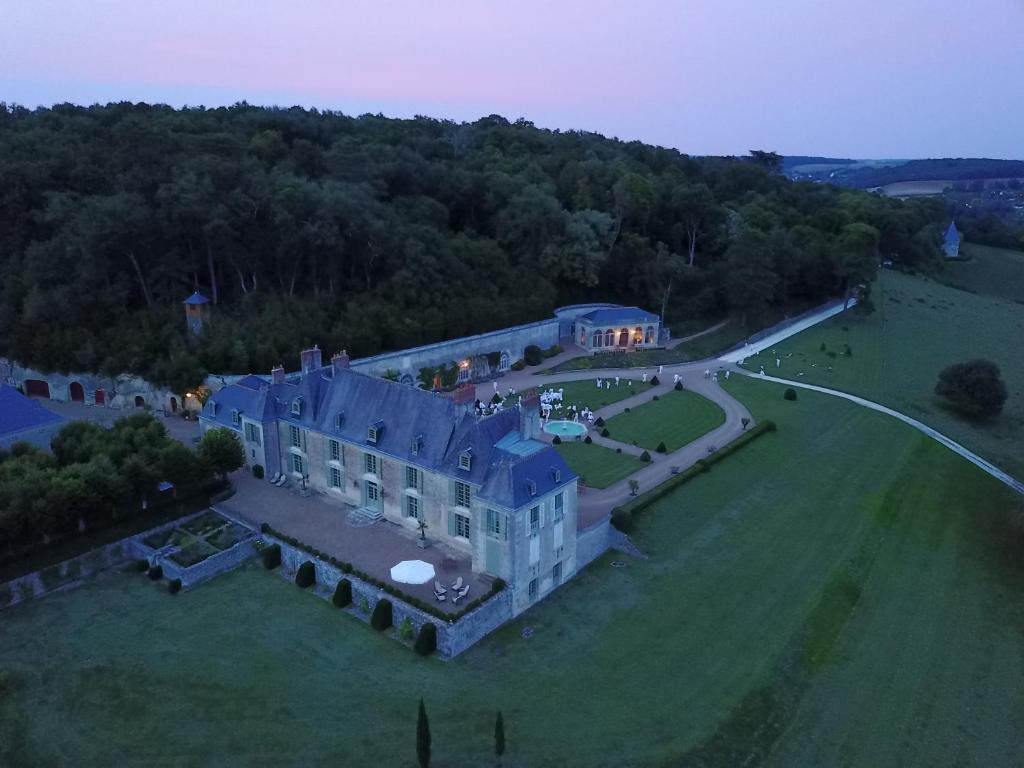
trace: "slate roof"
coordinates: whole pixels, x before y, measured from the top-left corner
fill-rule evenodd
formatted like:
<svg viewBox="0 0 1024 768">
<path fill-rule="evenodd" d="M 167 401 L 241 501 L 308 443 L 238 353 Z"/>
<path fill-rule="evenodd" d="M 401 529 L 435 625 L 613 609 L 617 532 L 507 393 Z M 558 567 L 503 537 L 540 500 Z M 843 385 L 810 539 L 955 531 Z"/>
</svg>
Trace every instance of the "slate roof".
<svg viewBox="0 0 1024 768">
<path fill-rule="evenodd" d="M 192 305 L 201 305 L 209 303 L 209 299 L 205 296 L 197 291 L 196 291 L 182 303 Z"/>
<path fill-rule="evenodd" d="M 954 223 L 952 220 L 944 236 L 944 242 L 948 244 L 953 243 L 957 243 L 960 241 L 961 237 Z"/>
<path fill-rule="evenodd" d="M 294 376 L 277 385 L 251 375 L 218 391 L 209 400 L 218 404 L 215 415 L 206 407 L 203 417 L 230 428 L 233 408 L 248 418 L 263 422 L 278 420 L 329 436 L 336 435 L 340 440 L 477 486 L 480 498 L 508 508 L 517 508 L 529 500 L 529 479 L 535 482 L 539 496 L 559 485 L 566 485 L 576 478 L 557 452 L 545 443 L 522 439 L 520 408 L 513 408 L 482 419 L 460 411 L 451 398 L 347 369 L 336 371 L 329 365 L 302 376 Z M 471 457 L 469 470 L 459 468 L 460 455 L 468 449 Z M 375 423 L 379 428 L 376 443 L 368 440 L 368 428 Z M 301 397 L 300 415 L 292 414 L 292 405 Z M 560 479 L 556 484 L 550 470 L 553 466 L 560 471 Z"/>
<path fill-rule="evenodd" d="M 7 436 L 33 429 L 57 422 L 62 421 L 61 417 L 47 409 L 37 401 L 22 394 L 14 388 L 5 384 L 0 384 L 0 436 Z"/>
<path fill-rule="evenodd" d="M 615 324 L 639 322 L 644 323 L 655 322 L 659 320 L 658 316 L 634 306 L 635 307 L 620 307 L 594 310 L 588 313 L 581 315 L 579 319 L 584 320 L 592 324 Z"/>
</svg>

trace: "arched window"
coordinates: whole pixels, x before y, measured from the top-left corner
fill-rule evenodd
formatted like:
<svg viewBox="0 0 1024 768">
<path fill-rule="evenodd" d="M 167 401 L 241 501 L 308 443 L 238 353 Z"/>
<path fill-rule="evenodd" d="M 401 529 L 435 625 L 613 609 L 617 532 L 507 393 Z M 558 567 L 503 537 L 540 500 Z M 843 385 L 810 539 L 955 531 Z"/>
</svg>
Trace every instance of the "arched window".
<svg viewBox="0 0 1024 768">
<path fill-rule="evenodd" d="M 592 337 L 592 347 L 598 348 L 602 346 L 603 336 L 602 332 L 599 330 L 593 332 Z"/>
<path fill-rule="evenodd" d="M 605 346 L 611 347 L 614 346 L 615 341 L 614 336 L 614 331 L 611 329 L 607 329 L 605 333 Z"/>
<path fill-rule="evenodd" d="M 650 344 L 654 343 L 654 326 L 647 326 L 645 343 Z"/>
<path fill-rule="evenodd" d="M 504 372 L 509 370 L 511 365 L 510 358 L 508 352 L 502 352 L 500 356 L 499 367 L 499 371 Z"/>
<path fill-rule="evenodd" d="M 469 381 L 471 372 L 469 366 L 462 367 L 460 366 L 457 379 L 457 383 L 465 383 Z"/>
<path fill-rule="evenodd" d="M 621 328 L 619 334 L 619 346 L 624 347 L 628 346 L 629 334 L 628 328 Z"/>
<path fill-rule="evenodd" d="M 635 327 L 633 337 L 634 344 L 640 344 L 643 339 L 643 329 L 640 327 Z"/>
</svg>

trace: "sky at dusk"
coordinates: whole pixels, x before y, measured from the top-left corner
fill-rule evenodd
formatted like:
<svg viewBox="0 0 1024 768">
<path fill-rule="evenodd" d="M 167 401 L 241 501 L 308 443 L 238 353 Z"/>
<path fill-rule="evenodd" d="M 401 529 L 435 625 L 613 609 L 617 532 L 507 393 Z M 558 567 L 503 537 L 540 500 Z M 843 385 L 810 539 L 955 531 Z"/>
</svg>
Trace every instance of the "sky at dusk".
<svg viewBox="0 0 1024 768">
<path fill-rule="evenodd" d="M 468 121 L 492 113 L 525 118 L 542 127 L 585 130 L 674 147 L 691 154 L 741 154 L 754 147 L 792 154 L 886 158 L 955 156 L 1024 158 L 1024 0 L 664 0 L 607 2 L 603 0 L 380 0 L 358 3 L 341 0 L 178 0 L 158 3 L 147 0 L 0 0 L 0 100 L 28 106 L 129 100 L 211 106 L 236 103 L 314 106 L 354 114 L 377 112 L 401 118 L 418 114 Z"/>
</svg>

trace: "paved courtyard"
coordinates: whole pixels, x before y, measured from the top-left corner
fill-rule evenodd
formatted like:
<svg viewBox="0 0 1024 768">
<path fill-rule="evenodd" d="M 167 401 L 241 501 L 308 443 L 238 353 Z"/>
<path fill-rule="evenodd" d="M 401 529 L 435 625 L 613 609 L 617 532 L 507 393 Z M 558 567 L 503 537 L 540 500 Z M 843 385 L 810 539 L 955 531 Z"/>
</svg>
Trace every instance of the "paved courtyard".
<svg viewBox="0 0 1024 768">
<path fill-rule="evenodd" d="M 401 584 L 390 580 L 390 568 L 402 560 L 422 560 L 433 564 L 439 581 L 448 588 L 459 576 L 471 586 L 466 602 L 485 593 L 490 588 L 491 578 L 472 573 L 470 556 L 433 543 L 423 550 L 416 543 L 417 533 L 385 520 L 367 525 L 362 521 L 353 522 L 350 518 L 351 507 L 325 499 L 317 494 L 305 498 L 294 488 L 277 488 L 264 481 L 257 480 L 244 470 L 230 476 L 237 492 L 231 498 L 218 504 L 218 508 L 255 526 L 265 522 L 278 531 L 317 548 L 409 594 L 451 612 L 460 610 L 464 602 L 453 606 L 450 602 L 436 603 L 433 593 L 433 582 L 421 585 Z"/>
<path fill-rule="evenodd" d="M 117 409 L 71 401 L 63 402 L 45 398 L 33 397 L 47 409 L 69 421 L 91 421 L 110 428 L 116 420 L 135 414 L 148 412 L 143 409 Z M 186 421 L 180 414 L 166 415 L 159 411 L 149 411 L 167 428 L 169 435 L 191 447 L 192 441 L 200 436 L 198 421 Z"/>
</svg>

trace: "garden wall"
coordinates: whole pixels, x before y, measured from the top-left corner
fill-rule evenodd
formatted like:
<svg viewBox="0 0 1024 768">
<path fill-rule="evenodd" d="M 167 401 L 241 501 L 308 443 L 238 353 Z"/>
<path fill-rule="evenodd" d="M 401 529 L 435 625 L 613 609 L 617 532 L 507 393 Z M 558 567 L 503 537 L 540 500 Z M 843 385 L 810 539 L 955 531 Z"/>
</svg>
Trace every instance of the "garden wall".
<svg viewBox="0 0 1024 768">
<path fill-rule="evenodd" d="M 307 561 L 313 562 L 316 573 L 316 594 L 325 599 L 330 598 L 338 582 L 345 577 L 352 585 L 353 602 L 347 611 L 367 623 L 377 601 L 385 597 L 392 603 L 393 623 L 396 628 L 408 617 L 417 635 L 422 625 L 429 622 L 437 626 L 437 651 L 443 658 L 452 658 L 466 650 L 492 631 L 512 618 L 512 591 L 507 588 L 494 595 L 477 608 L 453 623 L 443 621 L 416 608 L 351 574 L 344 574 L 340 568 L 307 553 L 270 534 L 264 533 L 261 538 L 267 543 L 281 545 L 281 568 L 285 576 L 291 580 L 300 565 Z M 357 607 L 364 596 L 370 610 L 364 615 Z"/>
<path fill-rule="evenodd" d="M 611 545 L 610 532 L 610 518 L 606 517 L 598 522 L 593 524 L 588 528 L 578 533 L 576 545 L 576 567 L 578 572 L 609 549 Z"/>
<path fill-rule="evenodd" d="M 171 580 L 180 579 L 183 587 L 191 587 L 235 568 L 256 555 L 255 538 L 249 538 L 236 544 L 225 550 L 206 558 L 193 566 L 185 567 L 178 564 L 168 557 L 157 557 L 163 571 L 164 578 Z"/>
<path fill-rule="evenodd" d="M 125 539 L 99 548 L 17 578 L 0 585 L 0 610 L 78 583 L 103 571 L 120 565 L 135 556 L 133 539 Z"/>
</svg>

